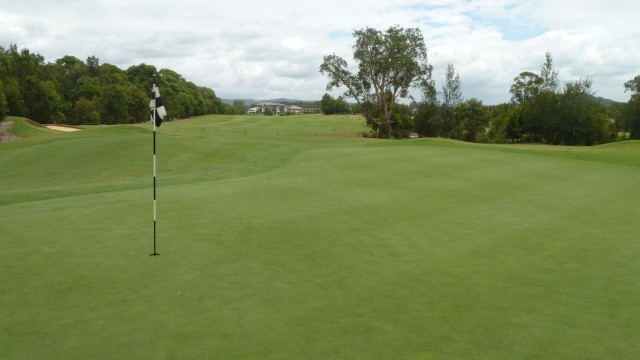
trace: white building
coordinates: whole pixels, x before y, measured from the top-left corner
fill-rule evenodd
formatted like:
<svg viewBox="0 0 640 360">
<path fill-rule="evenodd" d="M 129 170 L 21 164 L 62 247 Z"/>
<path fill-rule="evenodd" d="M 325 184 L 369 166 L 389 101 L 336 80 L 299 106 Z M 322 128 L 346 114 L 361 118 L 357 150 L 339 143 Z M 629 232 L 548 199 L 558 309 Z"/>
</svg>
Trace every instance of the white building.
<svg viewBox="0 0 640 360">
<path fill-rule="evenodd" d="M 258 103 L 251 107 L 246 113 L 250 115 L 255 115 L 257 114 L 262 115 L 266 112 L 270 112 L 274 115 L 284 115 L 285 113 L 296 114 L 305 114 L 309 113 L 320 112 L 320 108 L 303 108 L 295 105 L 289 106 L 283 104 L 272 102 L 267 101 L 267 102 Z"/>
</svg>

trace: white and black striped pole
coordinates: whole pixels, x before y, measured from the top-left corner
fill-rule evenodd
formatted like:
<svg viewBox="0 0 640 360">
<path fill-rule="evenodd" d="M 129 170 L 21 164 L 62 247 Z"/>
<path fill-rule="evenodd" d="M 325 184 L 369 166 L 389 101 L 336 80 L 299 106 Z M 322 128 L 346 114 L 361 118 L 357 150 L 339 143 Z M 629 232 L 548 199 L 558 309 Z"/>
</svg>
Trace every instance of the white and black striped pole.
<svg viewBox="0 0 640 360">
<path fill-rule="evenodd" d="M 156 194 L 156 128 L 157 130 L 156 121 L 156 111 L 153 111 L 153 252 L 150 256 L 158 256 L 156 248 L 157 211 L 156 202 L 157 201 Z"/>
<path fill-rule="evenodd" d="M 153 86 L 150 104 L 153 126 L 153 214 L 154 218 L 153 229 L 153 253 L 149 256 L 158 256 L 156 244 L 157 214 L 156 201 L 157 203 L 156 190 L 156 134 L 157 128 L 161 125 L 163 118 L 166 114 L 166 112 L 158 88 L 155 83 Z"/>
</svg>

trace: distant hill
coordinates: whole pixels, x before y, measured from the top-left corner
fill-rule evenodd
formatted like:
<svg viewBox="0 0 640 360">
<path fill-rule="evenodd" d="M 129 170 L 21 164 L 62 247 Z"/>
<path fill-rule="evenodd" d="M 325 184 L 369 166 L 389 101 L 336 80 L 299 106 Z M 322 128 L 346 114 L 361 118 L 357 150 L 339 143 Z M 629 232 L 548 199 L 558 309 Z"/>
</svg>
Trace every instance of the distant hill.
<svg viewBox="0 0 640 360">
<path fill-rule="evenodd" d="M 316 101 L 312 101 L 300 100 L 281 98 L 271 100 L 270 101 L 279 103 L 287 105 L 296 105 L 302 107 L 321 107 L 321 103 L 320 100 Z"/>
<path fill-rule="evenodd" d="M 231 105 L 233 105 L 235 101 L 242 101 L 244 105 L 248 107 L 249 106 L 254 104 L 258 102 L 257 100 L 251 99 L 220 99 L 225 103 Z"/>
<path fill-rule="evenodd" d="M 592 96 L 592 97 L 595 101 L 604 105 L 607 107 L 609 107 L 617 104 L 621 104 L 622 103 L 612 100 L 597 96 Z"/>
</svg>

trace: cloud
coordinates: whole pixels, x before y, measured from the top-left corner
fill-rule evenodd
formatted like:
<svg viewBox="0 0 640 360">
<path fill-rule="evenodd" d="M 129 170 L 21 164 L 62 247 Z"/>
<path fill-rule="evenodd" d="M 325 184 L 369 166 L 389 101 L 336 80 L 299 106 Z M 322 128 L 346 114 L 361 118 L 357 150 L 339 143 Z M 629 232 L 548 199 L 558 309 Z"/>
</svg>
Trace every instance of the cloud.
<svg viewBox="0 0 640 360">
<path fill-rule="evenodd" d="M 117 0 L 31 0 L 27 2 L 0 0 L 0 38 L 6 48 L 11 42 L 43 55 L 49 62 L 68 54 L 82 59 L 96 55 L 101 61 L 123 67 L 144 63 L 175 70 L 194 83 L 213 88 L 219 96 L 244 98 L 297 97 L 304 99 L 319 99 L 325 91 L 326 79 L 317 71 L 324 55 L 335 53 L 352 63 L 353 30 L 365 27 L 384 29 L 394 25 L 420 28 L 423 33 L 438 86 L 443 82 L 447 63 L 452 63 L 460 74 L 463 96 L 467 98 L 476 97 L 489 105 L 510 100 L 508 90 L 514 77 L 523 71 L 539 71 L 547 50 L 552 53 L 562 81 L 571 81 L 590 76 L 599 95 L 622 101 L 628 99 L 621 84 L 640 73 L 640 51 L 635 43 L 640 36 L 635 17 L 635 5 L 628 1 L 571 0 L 560 2 L 548 0 L 435 0 L 427 3 L 415 0 L 369 1 L 343 0 L 339 2 L 283 0 L 276 4 L 253 0 L 239 0 L 232 2 L 214 2 L 199 0 L 164 2 Z"/>
<path fill-rule="evenodd" d="M 300 50 L 304 47 L 305 43 L 304 39 L 300 36 L 294 36 L 296 37 L 287 38 L 283 40 L 282 40 L 281 44 L 285 47 L 294 50 Z"/>
</svg>

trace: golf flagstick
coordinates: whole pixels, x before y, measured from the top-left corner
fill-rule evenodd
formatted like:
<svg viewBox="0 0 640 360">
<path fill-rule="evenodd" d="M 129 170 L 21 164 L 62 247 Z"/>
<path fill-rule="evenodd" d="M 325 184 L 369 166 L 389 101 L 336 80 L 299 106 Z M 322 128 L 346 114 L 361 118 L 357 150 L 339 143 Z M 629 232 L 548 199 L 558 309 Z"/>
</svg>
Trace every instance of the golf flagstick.
<svg viewBox="0 0 640 360">
<path fill-rule="evenodd" d="M 157 230 L 156 185 L 156 136 L 157 128 L 161 125 L 163 118 L 166 114 L 166 111 L 159 93 L 159 89 L 154 82 L 150 103 L 153 126 L 153 214 L 154 218 L 153 229 L 153 253 L 149 256 L 158 256 L 156 244 Z"/>
</svg>

